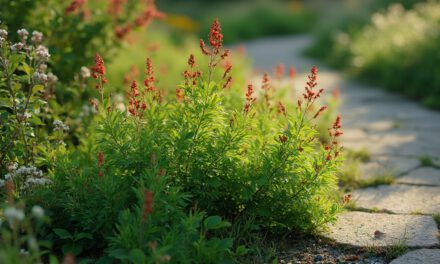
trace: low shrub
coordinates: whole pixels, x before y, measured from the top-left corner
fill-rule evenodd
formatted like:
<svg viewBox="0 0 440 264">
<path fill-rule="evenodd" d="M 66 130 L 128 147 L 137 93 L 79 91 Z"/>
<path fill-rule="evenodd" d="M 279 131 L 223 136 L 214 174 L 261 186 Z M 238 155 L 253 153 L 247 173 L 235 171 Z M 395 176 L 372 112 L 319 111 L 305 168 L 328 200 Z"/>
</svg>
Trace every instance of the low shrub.
<svg viewBox="0 0 440 264">
<path fill-rule="evenodd" d="M 249 83 L 239 101 L 236 88 L 231 88 L 231 67 L 217 67 L 230 55 L 222 46 L 223 36 L 217 19 L 212 26 L 208 45 L 200 40 L 200 48 L 208 64 L 206 71 L 202 71 L 195 56 L 190 55 L 184 75 L 184 82 L 175 90 L 175 97 L 165 97 L 157 82 L 153 60 L 147 59 L 144 80 L 132 80 L 126 101 L 122 103 L 115 101 L 108 87 L 104 58 L 97 54 L 91 72 L 99 99 L 91 99 L 92 106 L 96 114 L 87 130 L 88 138 L 82 138 L 79 147 L 54 149 L 50 159 L 51 165 L 46 171 L 48 184 L 28 189 L 18 194 L 19 186 L 8 178 L 3 180 L 8 187 L 5 197 L 25 200 L 28 206 L 42 205 L 52 224 L 39 235 L 52 242 L 51 252 L 59 256 L 75 257 L 84 262 L 108 263 L 115 260 L 124 263 L 168 262 L 207 263 L 228 263 L 247 253 L 247 249 L 235 241 L 245 241 L 238 225 L 251 226 L 250 231 L 277 234 L 289 232 L 314 232 L 334 219 L 341 206 L 331 193 L 336 192 L 336 176 L 341 160 L 338 137 L 342 134 L 339 116 L 329 129 L 330 139 L 326 146 L 321 143 L 315 124 L 326 108 L 316 105 L 324 90 L 317 87 L 317 67 L 311 69 L 303 96 L 295 106 L 287 106 L 275 97 L 276 93 L 268 75 L 264 74 L 261 89 Z M 13 180 L 20 173 L 11 165 L 7 168 Z M 2 78 L 2 87 L 7 86 L 7 78 Z M 32 161 L 21 161 L 27 166 L 33 165 Z M 26 247 L 22 242 L 15 247 Z M 227 231 L 231 224 L 234 231 Z M 14 76 L 20 73 L 12 70 Z"/>
</svg>

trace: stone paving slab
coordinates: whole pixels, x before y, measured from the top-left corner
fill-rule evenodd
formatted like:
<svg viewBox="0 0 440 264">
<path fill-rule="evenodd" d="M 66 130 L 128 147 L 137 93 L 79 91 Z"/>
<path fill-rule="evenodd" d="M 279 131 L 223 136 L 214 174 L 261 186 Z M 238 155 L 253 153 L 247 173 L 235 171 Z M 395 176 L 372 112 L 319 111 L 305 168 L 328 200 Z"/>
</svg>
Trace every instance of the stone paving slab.
<svg viewBox="0 0 440 264">
<path fill-rule="evenodd" d="M 398 184 L 396 185 L 381 185 L 381 186 L 355 190 L 353 193 L 353 199 L 358 208 L 385 210 L 396 213 L 403 214 L 419 213 L 426 214 L 433 214 L 440 213 L 440 187 L 419 186 Z"/>
<path fill-rule="evenodd" d="M 371 162 L 361 163 L 359 164 L 360 174 L 361 178 L 367 179 L 376 176 L 382 176 L 387 175 L 396 176 L 396 177 L 413 170 L 420 166 L 420 161 L 415 158 L 396 157 L 382 156 L 373 156 Z"/>
<path fill-rule="evenodd" d="M 402 243 L 409 247 L 428 247 L 437 246 L 439 243 L 437 236 L 438 232 L 437 225 L 431 216 L 411 215 L 400 215 L 357 212 L 348 212 L 339 215 L 336 223 L 329 226 L 329 231 L 324 235 L 334 240 L 339 243 L 359 247 L 382 246 L 390 246 Z"/>
<path fill-rule="evenodd" d="M 410 184 L 431 185 L 436 186 L 440 186 L 440 170 L 438 169 L 433 168 L 429 167 L 422 167 L 410 172 L 410 173 L 404 176 L 398 178 L 396 182 L 399 183 Z"/>
<path fill-rule="evenodd" d="M 421 249 L 417 250 L 411 251 L 399 257 L 391 262 L 390 264 L 439 264 L 440 262 L 440 249 Z"/>
</svg>

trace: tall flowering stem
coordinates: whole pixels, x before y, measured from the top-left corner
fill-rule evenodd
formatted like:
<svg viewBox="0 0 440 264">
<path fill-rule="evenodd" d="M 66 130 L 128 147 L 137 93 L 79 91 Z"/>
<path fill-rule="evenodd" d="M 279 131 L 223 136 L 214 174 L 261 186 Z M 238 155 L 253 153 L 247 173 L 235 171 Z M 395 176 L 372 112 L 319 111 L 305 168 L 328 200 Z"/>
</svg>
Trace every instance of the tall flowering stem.
<svg viewBox="0 0 440 264">
<path fill-rule="evenodd" d="M 248 114 L 252 105 L 256 100 L 256 98 L 254 96 L 254 89 L 252 84 L 249 84 L 247 89 L 246 96 L 246 102 L 243 111 L 246 115 Z"/>
<path fill-rule="evenodd" d="M 107 79 L 105 77 L 105 70 L 104 61 L 101 56 L 97 53 L 96 52 L 95 59 L 95 65 L 90 67 L 90 68 L 92 72 L 92 76 L 93 78 L 98 80 L 98 82 L 95 86 L 95 87 L 99 92 L 101 95 L 101 101 L 103 104 L 104 100 L 104 92 L 103 88 L 105 83 L 107 83 Z"/>
<path fill-rule="evenodd" d="M 210 32 L 208 36 L 209 42 L 210 47 L 208 48 L 202 38 L 200 41 L 200 48 L 203 55 L 209 56 L 208 73 L 208 83 L 211 83 L 212 73 L 217 64 L 222 60 L 229 56 L 229 50 L 222 50 L 223 44 L 223 35 L 221 32 L 221 26 L 218 19 L 215 19 L 211 27 Z M 225 88 L 231 84 L 232 78 L 227 78 L 224 87 Z"/>
</svg>

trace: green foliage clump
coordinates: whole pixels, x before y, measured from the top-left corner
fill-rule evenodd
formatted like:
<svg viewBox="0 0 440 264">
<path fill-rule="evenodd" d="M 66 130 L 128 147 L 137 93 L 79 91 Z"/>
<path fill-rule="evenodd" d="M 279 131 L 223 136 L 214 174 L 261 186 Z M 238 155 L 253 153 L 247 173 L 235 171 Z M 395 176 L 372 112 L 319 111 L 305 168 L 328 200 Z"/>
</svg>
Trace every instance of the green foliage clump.
<svg viewBox="0 0 440 264">
<path fill-rule="evenodd" d="M 372 14 L 366 22 L 362 18 L 360 23 L 351 23 L 345 22 L 346 26 L 334 34 L 323 34 L 326 40 L 318 39 L 322 42 L 308 52 L 325 58 L 333 65 L 345 68 L 354 75 L 366 81 L 371 82 L 391 91 L 402 93 L 413 99 L 420 100 L 427 107 L 440 108 L 440 85 L 438 59 L 439 38 L 440 4 L 434 0 L 422 3 L 415 4 L 411 9 L 407 10 L 401 5 L 397 4 L 392 5 L 385 11 Z M 328 52 L 328 46 L 333 51 Z"/>
</svg>

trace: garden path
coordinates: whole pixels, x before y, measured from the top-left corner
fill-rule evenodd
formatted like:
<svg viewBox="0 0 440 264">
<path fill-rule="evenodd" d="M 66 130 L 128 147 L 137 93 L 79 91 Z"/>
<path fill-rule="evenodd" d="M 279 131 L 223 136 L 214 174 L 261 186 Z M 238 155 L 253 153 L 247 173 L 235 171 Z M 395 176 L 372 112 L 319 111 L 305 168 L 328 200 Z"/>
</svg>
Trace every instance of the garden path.
<svg viewBox="0 0 440 264">
<path fill-rule="evenodd" d="M 295 81 L 295 87 L 303 88 L 307 74 L 313 65 L 317 65 L 319 69 L 318 80 L 319 85 L 330 90 L 339 86 L 341 93 L 341 105 L 339 110 L 341 114 L 344 134 L 342 140 L 345 148 L 353 151 L 362 150 L 370 152 L 370 160 L 360 165 L 360 177 L 369 178 L 391 173 L 396 179 L 393 184 L 360 189 L 353 191 L 353 199 L 356 209 L 339 215 L 337 223 L 330 225 L 330 231 L 325 235 L 340 243 L 360 247 L 405 245 L 409 248 L 435 248 L 431 250 L 414 250 L 398 259 L 394 260 L 392 264 L 405 263 L 439 263 L 440 256 L 438 227 L 433 216 L 437 218 L 440 225 L 440 166 L 435 164 L 440 164 L 440 113 L 425 108 L 400 96 L 345 78 L 344 74 L 326 67 L 303 56 L 302 52 L 311 42 L 311 38 L 306 35 L 260 39 L 243 44 L 247 53 L 253 61 L 254 67 L 264 70 L 270 70 L 280 63 L 296 66 L 298 74 Z"/>
</svg>

